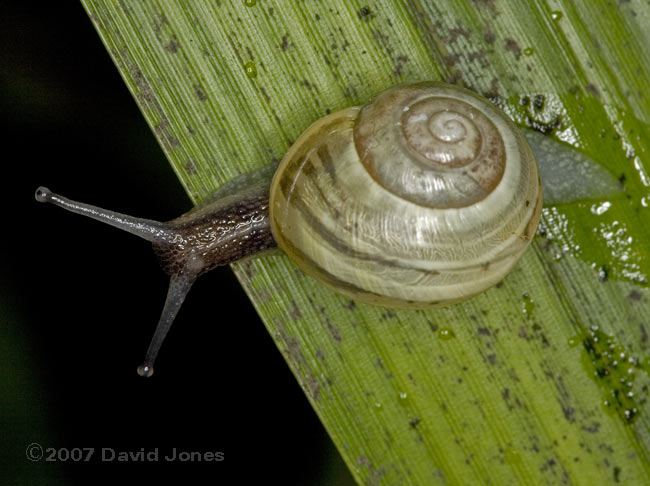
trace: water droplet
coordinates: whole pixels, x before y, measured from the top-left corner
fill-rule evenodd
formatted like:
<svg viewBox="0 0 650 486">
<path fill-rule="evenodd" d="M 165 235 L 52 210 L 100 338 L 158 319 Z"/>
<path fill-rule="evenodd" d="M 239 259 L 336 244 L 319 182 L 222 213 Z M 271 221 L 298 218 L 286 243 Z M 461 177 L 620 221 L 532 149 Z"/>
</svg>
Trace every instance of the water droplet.
<svg viewBox="0 0 650 486">
<path fill-rule="evenodd" d="M 558 21 L 563 17 L 563 13 L 560 11 L 552 11 L 551 13 L 551 17 L 553 21 Z"/>
<path fill-rule="evenodd" d="M 243 0 L 244 5 L 247 7 L 252 7 L 256 5 L 257 1 L 258 0 Z"/>
<path fill-rule="evenodd" d="M 607 201 L 604 202 L 600 204 L 593 204 L 590 209 L 592 214 L 601 215 L 608 211 L 608 210 L 611 206 L 611 202 Z"/>
<path fill-rule="evenodd" d="M 569 347 L 573 348 L 577 346 L 581 341 L 581 337 L 579 336 L 573 336 L 569 338 L 568 337 L 567 343 Z"/>
<path fill-rule="evenodd" d="M 455 334 L 452 329 L 446 328 L 440 328 L 439 333 L 438 332 L 440 340 L 449 340 L 454 338 Z"/>
<path fill-rule="evenodd" d="M 633 371 L 645 369 L 637 357 L 630 356 L 622 344 L 618 343 L 614 337 L 601 331 L 596 325 L 587 329 L 582 337 L 584 344 L 582 363 L 585 370 L 598 386 L 602 392 L 601 401 L 605 411 L 609 414 L 623 419 L 625 423 L 631 423 L 637 418 L 639 413 L 636 395 L 635 382 L 636 375 Z"/>
<path fill-rule="evenodd" d="M 598 278 L 600 282 L 606 282 L 608 279 L 608 271 L 606 266 L 605 265 L 601 265 L 598 269 Z"/>
<path fill-rule="evenodd" d="M 247 77 L 251 78 L 251 79 L 256 77 L 257 75 L 257 69 L 255 65 L 251 60 L 244 65 L 245 72 Z"/>
<path fill-rule="evenodd" d="M 530 318 L 536 306 L 535 302 L 534 301 L 529 295 L 526 291 L 522 296 L 523 300 L 522 311 L 526 318 Z"/>
<path fill-rule="evenodd" d="M 523 50 L 524 55 L 528 56 L 532 56 L 534 53 L 534 48 L 530 47 L 528 47 Z"/>
</svg>

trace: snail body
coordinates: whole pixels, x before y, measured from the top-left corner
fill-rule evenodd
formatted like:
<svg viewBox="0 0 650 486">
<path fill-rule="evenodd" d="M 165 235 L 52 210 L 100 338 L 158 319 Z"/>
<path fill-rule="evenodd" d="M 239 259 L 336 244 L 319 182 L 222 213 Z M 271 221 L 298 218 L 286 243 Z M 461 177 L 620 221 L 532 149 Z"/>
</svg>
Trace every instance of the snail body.
<svg viewBox="0 0 650 486">
<path fill-rule="evenodd" d="M 41 187 L 36 192 L 36 199 L 100 220 L 151 241 L 164 270 L 170 275 L 170 287 L 161 318 L 139 374 L 150 377 L 157 352 L 195 278 L 209 270 L 278 245 L 305 271 L 330 287 L 357 300 L 393 307 L 430 307 L 461 301 L 498 283 L 516 263 L 534 236 L 542 206 L 542 190 L 537 163 L 524 136 L 500 110 L 470 91 L 446 84 L 430 82 L 389 88 L 364 107 L 347 108 L 318 120 L 295 142 L 273 173 L 269 168 L 228 185 L 189 212 L 167 223 L 135 218 L 66 199 Z"/>
</svg>

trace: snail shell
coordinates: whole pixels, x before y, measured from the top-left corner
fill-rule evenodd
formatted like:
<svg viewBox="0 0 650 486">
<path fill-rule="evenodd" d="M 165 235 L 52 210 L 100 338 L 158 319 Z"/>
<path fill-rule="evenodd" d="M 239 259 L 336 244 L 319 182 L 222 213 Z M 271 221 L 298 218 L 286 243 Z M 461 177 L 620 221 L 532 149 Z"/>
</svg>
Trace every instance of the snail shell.
<svg viewBox="0 0 650 486">
<path fill-rule="evenodd" d="M 502 280 L 526 250 L 538 225 L 542 204 L 542 191 L 539 170 L 529 146 L 517 128 L 498 108 L 466 89 L 432 82 L 394 87 L 382 92 L 368 106 L 344 109 L 318 120 L 297 140 L 281 162 L 273 178 L 270 194 L 270 225 L 275 240 L 302 270 L 349 297 L 378 305 L 398 307 L 423 307 L 451 304 L 481 292 Z"/>
</svg>

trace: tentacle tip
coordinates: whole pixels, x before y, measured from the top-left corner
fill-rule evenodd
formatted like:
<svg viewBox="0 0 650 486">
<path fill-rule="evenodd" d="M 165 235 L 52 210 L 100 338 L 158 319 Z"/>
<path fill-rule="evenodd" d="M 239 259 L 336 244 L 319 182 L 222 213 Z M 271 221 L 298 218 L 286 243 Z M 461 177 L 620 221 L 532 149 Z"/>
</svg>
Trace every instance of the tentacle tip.
<svg viewBox="0 0 650 486">
<path fill-rule="evenodd" d="M 141 364 L 137 369 L 137 372 L 139 376 L 148 378 L 152 376 L 154 372 L 154 369 L 152 365 L 145 364 Z"/>
<path fill-rule="evenodd" d="M 39 202 L 47 202 L 49 199 L 51 195 L 51 191 L 47 188 L 43 186 L 40 186 L 35 192 L 35 199 Z"/>
</svg>

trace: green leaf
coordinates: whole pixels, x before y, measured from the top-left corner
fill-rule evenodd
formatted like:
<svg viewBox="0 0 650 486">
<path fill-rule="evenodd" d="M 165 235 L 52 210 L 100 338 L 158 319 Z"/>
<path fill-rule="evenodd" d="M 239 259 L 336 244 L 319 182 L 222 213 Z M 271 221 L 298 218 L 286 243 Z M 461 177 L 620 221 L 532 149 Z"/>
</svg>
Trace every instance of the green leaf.
<svg viewBox="0 0 650 486">
<path fill-rule="evenodd" d="M 519 124 L 545 131 L 583 151 L 620 179 L 625 189 L 619 198 L 545 208 L 540 232 L 522 261 L 501 285 L 465 303 L 442 309 L 415 311 L 384 309 L 356 303 L 333 293 L 300 272 L 283 254 L 272 255 L 234 265 L 238 277 L 359 484 L 521 485 L 544 484 L 650 484 L 650 417 L 648 368 L 650 193 L 650 95 L 650 4 L 641 1 L 563 0 L 526 2 L 474 1 L 283 1 L 277 0 L 161 2 L 82 0 L 94 24 L 191 199 L 196 203 L 237 175 L 279 160 L 302 131 L 327 112 L 367 102 L 374 94 L 395 83 L 439 79 L 460 84 L 491 98 Z"/>
</svg>

